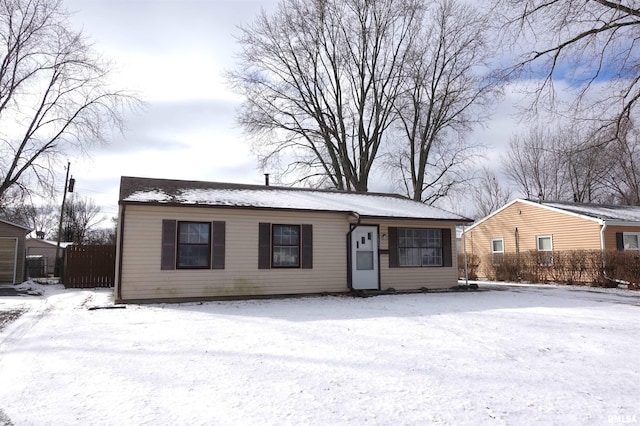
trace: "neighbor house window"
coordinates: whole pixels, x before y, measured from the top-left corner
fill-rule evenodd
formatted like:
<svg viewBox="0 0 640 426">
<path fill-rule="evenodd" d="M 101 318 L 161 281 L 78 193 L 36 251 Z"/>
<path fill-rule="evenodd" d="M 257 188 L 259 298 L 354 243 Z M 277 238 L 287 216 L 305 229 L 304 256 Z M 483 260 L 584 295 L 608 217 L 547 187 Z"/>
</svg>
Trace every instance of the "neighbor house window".
<svg viewBox="0 0 640 426">
<path fill-rule="evenodd" d="M 211 222 L 178 222 L 177 266 L 178 268 L 191 269 L 205 269 L 210 267 L 211 251 Z"/>
<path fill-rule="evenodd" d="M 500 238 L 498 239 L 492 239 L 491 243 L 492 257 L 492 264 L 497 265 L 502 264 L 504 260 L 504 239 Z"/>
<path fill-rule="evenodd" d="M 273 225 L 272 232 L 273 232 L 272 243 L 272 267 L 300 267 L 300 225 Z"/>
<path fill-rule="evenodd" d="M 548 235 L 543 236 L 537 236 L 537 249 L 539 253 L 539 264 L 549 266 L 553 264 L 553 251 L 552 236 Z"/>
<path fill-rule="evenodd" d="M 443 242 L 441 229 L 405 228 L 398 228 L 398 242 L 399 266 L 443 266 Z"/>
<path fill-rule="evenodd" d="M 624 250 L 640 250 L 640 233 L 633 233 L 623 232 L 623 244 Z"/>
</svg>

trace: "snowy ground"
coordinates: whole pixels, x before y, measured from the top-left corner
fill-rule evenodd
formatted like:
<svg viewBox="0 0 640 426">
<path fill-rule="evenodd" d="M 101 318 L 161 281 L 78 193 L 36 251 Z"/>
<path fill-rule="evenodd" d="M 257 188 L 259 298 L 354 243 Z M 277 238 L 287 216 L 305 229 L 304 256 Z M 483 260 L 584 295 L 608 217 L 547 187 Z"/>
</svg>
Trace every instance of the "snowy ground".
<svg viewBox="0 0 640 426">
<path fill-rule="evenodd" d="M 638 395 L 640 384 L 640 294 L 629 291 L 547 286 L 480 286 L 489 291 L 381 296 L 369 298 L 325 297 L 296 299 L 129 306 L 124 309 L 87 309 L 111 304 L 110 291 L 73 291 L 47 285 L 44 296 L 0 297 L 0 310 L 25 309 L 26 313 L 0 331 L 0 424 L 28 425 L 173 424 L 289 425 L 562 424 L 631 424 L 640 422 Z"/>
</svg>

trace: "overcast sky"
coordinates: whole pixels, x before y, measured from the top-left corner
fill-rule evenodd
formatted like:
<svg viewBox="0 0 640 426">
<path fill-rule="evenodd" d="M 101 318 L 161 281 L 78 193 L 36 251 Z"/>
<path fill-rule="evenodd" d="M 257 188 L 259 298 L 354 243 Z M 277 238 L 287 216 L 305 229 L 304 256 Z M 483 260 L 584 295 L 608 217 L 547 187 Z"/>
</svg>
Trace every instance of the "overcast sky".
<svg viewBox="0 0 640 426">
<path fill-rule="evenodd" d="M 119 181 L 121 175 L 262 184 L 264 177 L 234 121 L 234 114 L 240 99 L 226 88 L 222 74 L 224 70 L 233 67 L 238 46 L 233 36 L 238 34 L 237 25 L 250 23 L 262 7 L 270 11 L 278 3 L 274 0 L 65 0 L 66 7 L 74 13 L 72 23 L 82 30 L 94 43 L 96 49 L 115 62 L 116 68 L 115 82 L 119 87 L 137 91 L 147 104 L 145 109 L 126 116 L 126 130 L 124 135 L 114 134 L 107 146 L 92 149 L 89 157 L 71 157 L 71 173 L 76 179 L 77 195 L 92 197 L 101 207 L 105 215 L 116 216 Z M 489 146 L 488 159 L 497 159 L 517 125 L 512 110 L 520 95 L 508 92 L 505 101 L 497 107 L 494 117 L 485 130 L 478 130 L 473 136 Z M 393 191 L 392 187 L 374 181 L 372 191 Z"/>
</svg>

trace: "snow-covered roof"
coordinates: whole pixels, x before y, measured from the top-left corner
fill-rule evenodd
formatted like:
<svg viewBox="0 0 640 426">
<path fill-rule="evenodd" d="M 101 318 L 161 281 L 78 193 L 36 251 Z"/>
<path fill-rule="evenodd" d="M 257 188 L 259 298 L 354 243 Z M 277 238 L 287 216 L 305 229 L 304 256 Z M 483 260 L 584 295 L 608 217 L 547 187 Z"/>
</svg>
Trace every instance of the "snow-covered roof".
<svg viewBox="0 0 640 426">
<path fill-rule="evenodd" d="M 465 230 L 469 231 L 488 219 L 498 214 L 503 210 L 515 203 L 522 203 L 536 206 L 546 209 L 579 217 L 597 222 L 601 224 L 605 222 L 612 224 L 623 224 L 635 225 L 640 224 L 640 206 L 614 205 L 608 205 L 553 201 L 538 202 L 525 199 L 515 199 L 502 207 L 491 214 L 473 223 L 474 224 Z"/>
<path fill-rule="evenodd" d="M 28 243 L 29 241 L 38 242 L 47 245 L 55 247 L 57 246 L 57 241 L 52 240 L 48 240 L 36 238 L 27 238 Z M 60 246 L 61 248 L 65 248 L 70 245 L 71 245 L 75 244 L 72 242 L 60 242 Z"/>
<path fill-rule="evenodd" d="M 640 206 L 614 205 L 608 205 L 588 204 L 565 202 L 543 202 L 542 205 L 563 210 L 569 212 L 605 221 L 636 222 L 640 222 Z"/>
<path fill-rule="evenodd" d="M 172 204 L 229 207 L 280 209 L 287 210 L 333 211 L 357 214 L 361 216 L 378 217 L 448 220 L 466 222 L 471 221 L 459 215 L 394 194 L 366 193 L 355 193 L 340 191 L 307 189 L 271 186 L 247 185 L 228 183 L 121 177 L 120 203 Z"/>
</svg>

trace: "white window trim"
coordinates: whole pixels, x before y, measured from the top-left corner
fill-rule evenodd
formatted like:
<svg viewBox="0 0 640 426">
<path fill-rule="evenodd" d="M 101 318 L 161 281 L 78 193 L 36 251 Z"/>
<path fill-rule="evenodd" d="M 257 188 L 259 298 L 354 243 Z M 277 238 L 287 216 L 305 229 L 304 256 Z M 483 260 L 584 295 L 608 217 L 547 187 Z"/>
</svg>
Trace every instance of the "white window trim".
<svg viewBox="0 0 640 426">
<path fill-rule="evenodd" d="M 640 249 L 640 232 L 623 232 L 623 250 L 626 251 L 639 251 Z M 635 235 L 639 244 L 639 247 L 637 248 L 628 248 L 624 246 L 624 237 L 628 235 Z"/>
<path fill-rule="evenodd" d="M 492 239 L 491 240 L 491 244 L 492 264 L 494 265 L 498 264 L 495 261 L 495 254 L 500 254 L 504 255 L 505 251 L 504 250 L 504 238 L 494 238 Z M 501 241 L 502 243 L 502 250 L 500 251 L 495 251 L 494 248 L 494 242 L 496 241 Z"/>
<path fill-rule="evenodd" d="M 553 252 L 553 236 L 551 235 L 539 235 L 537 236 L 536 237 L 536 248 L 538 252 Z M 551 243 L 551 248 L 549 249 L 541 249 L 540 246 L 540 239 L 544 239 L 542 238 L 549 238 Z M 548 262 L 543 263 L 540 265 L 548 266 L 552 266 L 553 264 L 553 256 L 551 256 Z"/>
</svg>

